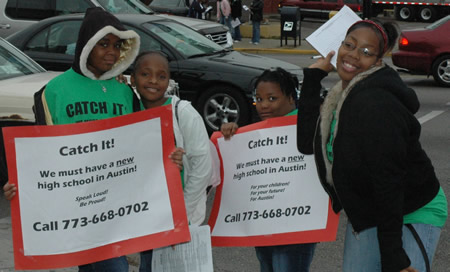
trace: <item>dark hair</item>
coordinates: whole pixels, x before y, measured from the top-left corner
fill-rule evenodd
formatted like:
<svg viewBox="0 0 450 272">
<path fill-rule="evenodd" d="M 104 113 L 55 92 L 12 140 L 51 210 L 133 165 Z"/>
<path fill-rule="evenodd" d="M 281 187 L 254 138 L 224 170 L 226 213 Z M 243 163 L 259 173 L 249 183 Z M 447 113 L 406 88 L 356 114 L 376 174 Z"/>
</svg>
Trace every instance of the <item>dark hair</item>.
<svg viewBox="0 0 450 272">
<path fill-rule="evenodd" d="M 170 74 L 170 70 L 168 58 L 166 54 L 160 51 L 153 51 L 149 50 L 151 51 L 144 51 L 138 54 L 136 58 L 135 59 L 134 63 L 132 66 L 132 74 L 135 74 L 136 71 L 140 64 L 140 63 L 145 56 L 154 55 L 158 55 L 162 57 L 167 61 L 168 71 Z"/>
<path fill-rule="evenodd" d="M 291 96 L 296 102 L 299 94 L 297 94 L 299 83 L 297 78 L 287 71 L 279 67 L 278 67 L 274 69 L 268 69 L 263 72 L 256 80 L 254 86 L 255 91 L 256 93 L 256 88 L 260 82 L 270 82 L 275 83 L 279 85 L 282 92 L 285 96 Z"/>
<path fill-rule="evenodd" d="M 346 36 L 352 32 L 357 29 L 366 27 L 367 28 L 371 28 L 376 34 L 379 40 L 379 45 L 380 51 L 377 57 L 380 58 L 386 53 L 392 50 L 394 46 L 399 35 L 398 31 L 398 27 L 396 23 L 392 22 L 387 22 L 383 23 L 375 19 L 369 20 L 362 20 L 357 22 L 350 27 L 347 31 Z M 385 33 L 386 41 L 383 34 L 381 31 Z M 385 45 L 386 42 L 386 47 Z"/>
</svg>

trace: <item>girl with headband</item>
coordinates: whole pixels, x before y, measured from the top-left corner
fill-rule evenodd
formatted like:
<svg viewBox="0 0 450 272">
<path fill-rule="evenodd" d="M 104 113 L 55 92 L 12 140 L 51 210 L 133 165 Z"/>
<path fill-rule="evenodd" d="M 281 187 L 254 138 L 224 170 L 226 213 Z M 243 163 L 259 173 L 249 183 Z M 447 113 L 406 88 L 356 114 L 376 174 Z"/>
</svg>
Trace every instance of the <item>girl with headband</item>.
<svg viewBox="0 0 450 272">
<path fill-rule="evenodd" d="M 348 218 L 344 250 L 343 271 L 388 272 L 406 272 L 429 271 L 442 228 L 447 218 L 447 200 L 437 178 L 431 162 L 419 142 L 421 126 L 414 114 L 419 110 L 419 102 L 415 92 L 404 83 L 396 71 L 384 63 L 382 58 L 392 49 L 398 36 L 397 27 L 391 23 L 380 24 L 369 20 L 357 21 L 350 27 L 338 51 L 336 67 L 340 80 L 330 91 L 324 100 L 320 95 L 321 81 L 333 68 L 330 61 L 335 52 L 329 54 L 304 70 L 304 78 L 298 107 L 297 142 L 299 151 L 305 154 L 314 154 L 321 183 L 331 198 L 333 210 L 337 212 L 344 210 Z"/>
</svg>

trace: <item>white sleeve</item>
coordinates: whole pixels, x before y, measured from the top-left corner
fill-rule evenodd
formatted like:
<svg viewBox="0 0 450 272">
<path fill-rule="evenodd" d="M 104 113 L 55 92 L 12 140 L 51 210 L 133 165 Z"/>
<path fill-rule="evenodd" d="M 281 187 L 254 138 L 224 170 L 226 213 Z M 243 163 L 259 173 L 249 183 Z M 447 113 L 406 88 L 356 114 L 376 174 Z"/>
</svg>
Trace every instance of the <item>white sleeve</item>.
<svg viewBox="0 0 450 272">
<path fill-rule="evenodd" d="M 187 165 L 185 165 L 184 196 L 187 214 L 191 224 L 198 225 L 202 223 L 205 217 L 206 207 L 206 189 L 210 181 L 212 171 L 212 167 L 210 145 L 210 141 L 202 118 L 198 112 L 193 108 L 190 103 L 180 110 L 178 115 L 179 121 L 179 127 L 183 137 L 185 154 L 187 161 Z"/>
</svg>

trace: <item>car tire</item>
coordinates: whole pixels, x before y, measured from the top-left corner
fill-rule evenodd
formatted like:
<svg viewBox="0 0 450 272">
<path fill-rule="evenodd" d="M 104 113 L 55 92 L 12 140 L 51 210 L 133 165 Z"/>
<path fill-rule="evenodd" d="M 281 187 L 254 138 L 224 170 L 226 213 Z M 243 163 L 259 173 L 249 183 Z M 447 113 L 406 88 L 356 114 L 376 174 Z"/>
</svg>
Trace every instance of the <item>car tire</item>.
<svg viewBox="0 0 450 272">
<path fill-rule="evenodd" d="M 450 87 L 450 55 L 443 55 L 435 60 L 433 63 L 432 68 L 432 72 L 434 80 L 440 85 L 446 87 Z"/>
<path fill-rule="evenodd" d="M 423 22 L 433 22 L 436 20 L 437 16 L 437 12 L 435 8 L 431 6 L 424 6 L 420 8 L 417 15 L 418 19 Z"/>
<path fill-rule="evenodd" d="M 218 86 L 217 85 L 208 89 L 203 93 L 201 95 L 197 101 L 196 107 L 204 120 L 209 134 L 220 129 L 221 123 L 234 122 L 240 126 L 247 125 L 250 121 L 250 104 L 243 94 L 233 87 L 224 85 Z"/>
<path fill-rule="evenodd" d="M 395 17 L 396 19 L 402 21 L 413 21 L 415 17 L 415 11 L 414 7 L 408 5 L 400 6 L 402 5 L 397 5 L 394 7 Z"/>
</svg>

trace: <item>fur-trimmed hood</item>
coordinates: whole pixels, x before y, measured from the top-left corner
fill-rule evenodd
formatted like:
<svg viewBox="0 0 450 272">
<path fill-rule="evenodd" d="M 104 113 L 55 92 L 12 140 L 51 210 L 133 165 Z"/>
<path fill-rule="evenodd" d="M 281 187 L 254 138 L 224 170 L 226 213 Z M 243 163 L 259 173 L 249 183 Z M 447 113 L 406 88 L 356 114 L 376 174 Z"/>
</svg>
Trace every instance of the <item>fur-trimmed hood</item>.
<svg viewBox="0 0 450 272">
<path fill-rule="evenodd" d="M 140 38 L 138 34 L 131 30 L 127 30 L 116 17 L 99 7 L 87 9 L 83 22 L 80 29 L 76 46 L 74 61 L 72 65 L 73 70 L 89 78 L 96 80 L 104 80 L 112 78 L 124 72 L 133 62 L 139 51 L 140 45 Z M 113 34 L 121 39 L 125 40 L 125 42 L 119 59 L 112 69 L 104 74 L 100 78 L 96 78 L 94 74 L 87 68 L 87 61 L 90 53 L 99 40 L 109 34 Z"/>
</svg>

